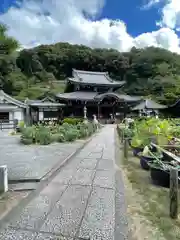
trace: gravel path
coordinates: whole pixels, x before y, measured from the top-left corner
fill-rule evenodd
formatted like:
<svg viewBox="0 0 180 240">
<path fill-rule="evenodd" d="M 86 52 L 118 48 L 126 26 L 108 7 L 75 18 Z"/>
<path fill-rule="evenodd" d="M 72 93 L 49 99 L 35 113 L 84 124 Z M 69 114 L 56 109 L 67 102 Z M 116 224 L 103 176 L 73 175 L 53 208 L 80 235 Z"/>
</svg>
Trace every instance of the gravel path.
<svg viewBox="0 0 180 240">
<path fill-rule="evenodd" d="M 114 136 L 115 130 L 114 126 L 107 125 L 73 158 L 61 170 L 43 190 L 37 195 L 22 209 L 15 214 L 11 215 L 7 224 L 4 222 L 0 230 L 0 239 L 7 240 L 58 240 L 62 239 L 67 240 L 77 239 L 106 240 L 121 240 L 126 239 L 124 235 L 126 226 L 122 221 L 117 223 L 115 217 L 119 218 L 120 214 L 119 209 L 116 217 L 116 207 L 118 201 L 123 202 L 123 197 L 116 193 L 118 188 L 122 186 L 122 178 L 117 182 L 115 177 L 116 173 L 115 166 L 115 138 Z M 123 233 L 117 236 L 116 227 L 120 228 Z"/>
<path fill-rule="evenodd" d="M 0 165 L 7 165 L 8 169 L 8 177 L 10 181 L 39 181 L 50 171 L 55 168 L 59 165 L 67 158 L 71 155 L 81 147 L 82 147 L 85 141 L 82 140 L 71 143 L 55 143 L 45 146 L 36 145 L 28 146 L 20 144 L 20 136 L 9 136 L 8 131 L 0 131 Z"/>
</svg>

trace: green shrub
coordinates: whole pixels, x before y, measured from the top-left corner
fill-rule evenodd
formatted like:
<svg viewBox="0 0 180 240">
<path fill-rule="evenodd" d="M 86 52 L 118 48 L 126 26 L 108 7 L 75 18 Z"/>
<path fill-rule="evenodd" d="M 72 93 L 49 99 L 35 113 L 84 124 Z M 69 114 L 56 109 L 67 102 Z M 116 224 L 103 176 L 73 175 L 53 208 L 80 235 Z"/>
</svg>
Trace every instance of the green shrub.
<svg viewBox="0 0 180 240">
<path fill-rule="evenodd" d="M 91 123 L 87 125 L 88 133 L 89 136 L 93 134 L 94 133 L 96 129 L 94 124 Z"/>
<path fill-rule="evenodd" d="M 96 125 L 92 123 L 88 122 L 89 123 L 80 122 L 76 124 L 71 124 L 66 122 L 61 125 L 56 125 L 58 124 L 52 125 L 46 125 L 38 124 L 37 126 L 33 126 L 25 128 L 23 128 L 21 138 L 21 142 L 24 144 L 31 144 L 35 143 L 38 144 L 45 145 L 49 144 L 53 142 L 63 142 L 67 141 L 68 142 L 76 140 L 76 139 L 85 138 L 93 134 L 96 130 Z"/>
<path fill-rule="evenodd" d="M 65 118 L 63 121 L 63 123 L 67 123 L 73 125 L 77 125 L 79 123 L 83 122 L 83 119 L 79 118 Z"/>
<path fill-rule="evenodd" d="M 59 129 L 60 129 L 61 132 L 61 130 L 64 131 L 68 130 L 68 129 L 73 127 L 73 125 L 65 122 L 66 123 L 63 123 Z"/>
<path fill-rule="evenodd" d="M 23 129 L 25 126 L 25 122 L 24 121 L 20 121 L 18 124 L 18 128 Z"/>
<path fill-rule="evenodd" d="M 79 135 L 79 131 L 76 129 L 71 128 L 68 130 L 67 131 L 65 135 L 65 141 L 73 141 L 77 139 Z"/>
<path fill-rule="evenodd" d="M 81 127 L 79 130 L 79 138 L 86 138 L 88 136 L 88 132 L 87 128 Z"/>
<path fill-rule="evenodd" d="M 31 139 L 31 142 L 34 143 L 35 143 L 36 135 L 36 127 L 35 126 L 31 126 L 29 127 L 23 128 L 22 131 L 21 140 L 23 143 L 23 139 Z"/>
<path fill-rule="evenodd" d="M 60 133 L 56 133 L 56 134 L 51 135 L 51 138 L 52 142 L 64 142 L 65 141 L 65 137 L 64 134 Z"/>
<path fill-rule="evenodd" d="M 51 133 L 49 129 L 47 127 L 39 125 L 40 126 L 33 126 L 25 128 L 22 130 L 21 141 L 22 143 L 27 144 L 28 141 L 28 144 L 37 143 L 41 144 L 42 145 L 46 145 L 51 143 Z"/>
<path fill-rule="evenodd" d="M 40 144 L 43 145 L 47 145 L 51 143 L 52 141 L 50 129 L 48 129 L 48 128 L 44 126 L 40 126 L 39 128 L 38 126 L 36 133 L 35 142 Z"/>
<path fill-rule="evenodd" d="M 31 138 L 27 139 L 29 138 L 23 138 L 22 136 L 21 141 L 21 143 L 25 144 L 23 145 L 28 145 L 33 144 L 33 142 Z"/>
</svg>

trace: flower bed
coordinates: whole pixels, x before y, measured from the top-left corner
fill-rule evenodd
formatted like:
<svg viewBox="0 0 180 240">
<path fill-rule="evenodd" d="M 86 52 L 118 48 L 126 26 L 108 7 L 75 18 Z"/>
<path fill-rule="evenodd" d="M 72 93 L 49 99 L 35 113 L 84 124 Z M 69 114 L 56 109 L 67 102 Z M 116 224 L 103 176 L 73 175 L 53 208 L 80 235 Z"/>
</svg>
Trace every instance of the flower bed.
<svg viewBox="0 0 180 240">
<path fill-rule="evenodd" d="M 78 139 L 81 139 L 86 138 L 90 136 L 96 131 L 97 127 L 96 125 L 90 122 L 87 123 L 79 122 L 76 124 L 70 124 L 66 122 L 61 125 L 55 124 L 44 125 L 40 124 L 39 124 L 35 126 L 35 125 L 21 129 L 21 142 L 24 144 L 34 144 L 47 145 L 53 142 L 69 142 L 74 141 Z"/>
<path fill-rule="evenodd" d="M 163 185 L 168 186 L 169 184 L 169 171 L 172 167 L 177 168 L 180 172 L 180 142 L 178 139 L 180 135 L 180 126 L 170 120 L 164 119 L 160 119 L 153 118 L 149 119 L 144 119 L 140 121 L 135 121 L 133 129 L 129 132 L 131 130 L 125 127 L 120 130 L 124 132 L 124 136 L 131 138 L 131 142 L 130 146 L 132 147 L 134 155 L 138 156 L 140 159 L 140 164 L 142 168 L 146 170 L 150 170 L 151 176 L 153 182 L 159 182 L 159 185 Z"/>
</svg>

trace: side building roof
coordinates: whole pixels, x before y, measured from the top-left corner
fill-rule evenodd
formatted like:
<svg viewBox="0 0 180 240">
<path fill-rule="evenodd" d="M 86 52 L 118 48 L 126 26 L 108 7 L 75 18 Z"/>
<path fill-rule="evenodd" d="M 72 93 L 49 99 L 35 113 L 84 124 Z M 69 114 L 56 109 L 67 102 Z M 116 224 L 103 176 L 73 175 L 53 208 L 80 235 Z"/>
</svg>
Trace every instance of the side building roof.
<svg viewBox="0 0 180 240">
<path fill-rule="evenodd" d="M 83 84 L 96 85 L 109 86 L 116 87 L 120 87 L 125 84 L 125 81 L 120 81 L 122 82 L 115 81 L 112 79 L 110 77 L 108 73 L 109 72 L 103 72 L 85 71 L 73 69 L 72 75 L 74 76 L 72 78 L 68 78 L 69 81 L 71 82 Z"/>
<path fill-rule="evenodd" d="M 6 103 L 4 102 L 10 103 L 18 107 L 22 108 L 26 108 L 27 106 L 25 103 L 18 100 L 5 93 L 3 90 L 0 90 L 0 103 Z"/>
<path fill-rule="evenodd" d="M 163 109 L 167 108 L 167 106 L 157 103 L 154 101 L 149 99 L 145 99 L 147 100 L 144 100 L 139 104 L 132 109 L 133 110 L 142 110 L 147 109 L 154 110 Z"/>
<path fill-rule="evenodd" d="M 27 99 L 26 102 L 29 106 L 36 107 L 62 107 L 66 105 L 64 104 L 55 102 L 55 100 L 51 98 L 47 97 L 41 100 L 31 100 Z"/>
</svg>

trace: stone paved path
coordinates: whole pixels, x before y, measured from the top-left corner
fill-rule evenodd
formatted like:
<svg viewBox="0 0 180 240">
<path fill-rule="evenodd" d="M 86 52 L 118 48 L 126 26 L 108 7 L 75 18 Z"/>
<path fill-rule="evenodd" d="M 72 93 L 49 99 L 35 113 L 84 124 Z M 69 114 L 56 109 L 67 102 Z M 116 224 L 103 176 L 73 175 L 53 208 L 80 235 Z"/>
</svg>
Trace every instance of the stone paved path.
<svg viewBox="0 0 180 240">
<path fill-rule="evenodd" d="M 115 211 L 118 198 L 116 191 L 115 164 L 115 147 L 114 126 L 106 125 L 87 145 L 65 166 L 61 170 L 43 190 L 38 194 L 20 211 L 10 216 L 8 223 L 1 224 L 0 235 L 0 239 L 5 240 L 58 240 L 63 239 L 70 240 L 74 239 L 111 240 L 118 240 L 127 239 L 122 235 L 117 235 L 116 226 Z M 126 223 L 119 223 L 117 227 L 124 231 Z M 118 214 L 117 218 L 121 217 Z"/>
</svg>

